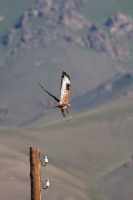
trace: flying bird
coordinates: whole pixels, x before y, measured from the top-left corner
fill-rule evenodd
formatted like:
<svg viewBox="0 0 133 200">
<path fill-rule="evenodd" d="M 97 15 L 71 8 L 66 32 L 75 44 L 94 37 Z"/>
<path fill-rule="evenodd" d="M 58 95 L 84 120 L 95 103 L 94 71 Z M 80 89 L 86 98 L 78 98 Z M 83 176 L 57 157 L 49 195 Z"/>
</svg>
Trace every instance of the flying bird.
<svg viewBox="0 0 133 200">
<path fill-rule="evenodd" d="M 54 108 L 60 108 L 63 116 L 66 120 L 67 122 L 68 120 L 68 119 L 65 114 L 64 112 L 66 109 L 66 112 L 68 115 L 70 119 L 72 119 L 71 115 L 69 113 L 68 107 L 72 106 L 68 103 L 68 102 L 70 91 L 71 86 L 70 83 L 70 79 L 69 75 L 65 72 L 63 71 L 61 76 L 61 80 L 60 95 L 60 99 L 57 98 L 46 90 L 38 81 L 38 83 L 45 92 L 47 93 L 52 97 L 58 102 L 58 105 L 51 107 Z"/>
</svg>

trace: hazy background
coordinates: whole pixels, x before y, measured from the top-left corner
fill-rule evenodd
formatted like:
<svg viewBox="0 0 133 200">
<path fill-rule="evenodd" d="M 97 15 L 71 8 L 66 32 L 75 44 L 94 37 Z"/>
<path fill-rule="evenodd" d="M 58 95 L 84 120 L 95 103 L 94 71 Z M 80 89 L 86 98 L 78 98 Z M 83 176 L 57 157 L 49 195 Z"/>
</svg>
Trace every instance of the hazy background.
<svg viewBox="0 0 133 200">
<path fill-rule="evenodd" d="M 133 128 L 133 4 L 132 0 L 53 0 L 1 0 L 0 3 L 0 192 L 2 200 L 14 199 L 15 200 L 30 200 L 29 151 L 29 147 L 34 146 L 40 149 L 42 158 L 47 154 L 49 161 L 47 167 L 41 169 L 41 174 L 42 180 L 51 179 L 51 185 L 49 189 L 42 191 L 42 199 L 75 200 L 85 199 L 94 200 L 103 200 L 120 199 L 131 200 L 133 195 L 133 136 L 132 132 Z M 71 85 L 70 104 L 73 106 L 69 109 L 73 119 L 68 122 L 63 118 L 59 109 L 50 108 L 57 103 L 41 89 L 37 82 L 39 82 L 49 91 L 59 98 L 60 80 L 62 71 L 66 71 L 70 76 L 71 80 Z M 77 189 L 73 187 L 82 188 Z"/>
</svg>

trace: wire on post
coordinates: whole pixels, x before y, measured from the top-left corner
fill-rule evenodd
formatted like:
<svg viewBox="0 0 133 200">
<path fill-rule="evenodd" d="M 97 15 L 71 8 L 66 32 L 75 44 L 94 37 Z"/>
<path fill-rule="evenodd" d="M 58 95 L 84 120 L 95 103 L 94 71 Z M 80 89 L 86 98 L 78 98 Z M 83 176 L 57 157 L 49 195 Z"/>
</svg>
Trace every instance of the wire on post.
<svg viewBox="0 0 133 200">
<path fill-rule="evenodd" d="M 46 180 L 44 185 L 43 181 L 41 181 L 42 185 L 43 190 L 44 189 L 47 189 L 50 185 L 50 181 L 48 180 Z"/>
<path fill-rule="evenodd" d="M 42 166 L 45 167 L 47 165 L 48 161 L 48 159 L 46 155 L 43 160 L 44 160 L 44 163 L 41 159 L 40 161 Z"/>
</svg>

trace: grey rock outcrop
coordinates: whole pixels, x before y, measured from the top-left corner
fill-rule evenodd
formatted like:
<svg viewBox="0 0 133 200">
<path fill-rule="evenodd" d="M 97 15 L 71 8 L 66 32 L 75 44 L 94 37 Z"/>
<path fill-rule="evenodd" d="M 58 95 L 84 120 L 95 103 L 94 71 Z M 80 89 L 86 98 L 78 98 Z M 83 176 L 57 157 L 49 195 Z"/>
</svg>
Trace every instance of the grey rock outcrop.
<svg viewBox="0 0 133 200">
<path fill-rule="evenodd" d="M 132 39 L 133 37 L 133 20 L 129 15 L 125 15 L 119 12 L 117 12 L 115 16 L 110 17 L 105 23 L 106 26 L 109 27 L 111 33 L 116 35 L 117 36 L 121 38 Z"/>
<path fill-rule="evenodd" d="M 112 37 L 108 35 L 105 31 L 99 29 L 97 26 L 94 25 L 93 24 L 89 30 L 89 33 L 86 39 L 84 39 L 86 45 L 94 50 L 105 53 L 106 54 L 113 59 L 117 60 L 126 61 L 130 60 L 129 52 L 117 41 Z"/>
<path fill-rule="evenodd" d="M 67 11 L 62 13 L 59 19 L 59 24 L 62 24 L 74 30 L 78 30 L 81 29 L 86 26 L 90 26 L 90 24 L 86 18 L 77 12 L 73 10 L 69 10 Z"/>
</svg>

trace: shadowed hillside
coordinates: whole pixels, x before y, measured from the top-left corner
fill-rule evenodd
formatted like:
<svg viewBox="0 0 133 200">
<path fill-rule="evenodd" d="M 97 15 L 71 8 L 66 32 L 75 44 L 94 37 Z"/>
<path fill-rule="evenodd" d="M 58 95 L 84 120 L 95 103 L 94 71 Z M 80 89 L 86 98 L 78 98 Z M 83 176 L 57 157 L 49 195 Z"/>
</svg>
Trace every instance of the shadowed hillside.
<svg viewBox="0 0 133 200">
<path fill-rule="evenodd" d="M 90 91 L 79 97 L 73 101 L 72 101 L 75 107 L 76 108 L 78 108 L 78 110 L 76 109 L 76 110 L 82 112 L 87 110 L 85 109 L 92 109 L 102 105 L 104 105 L 111 102 L 112 101 L 123 98 L 128 98 L 126 97 L 131 96 L 132 98 L 133 92 L 133 79 L 132 74 L 117 74 L 116 76 L 109 80 L 101 84 L 97 87 L 91 91 Z"/>
</svg>

